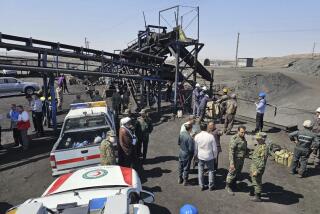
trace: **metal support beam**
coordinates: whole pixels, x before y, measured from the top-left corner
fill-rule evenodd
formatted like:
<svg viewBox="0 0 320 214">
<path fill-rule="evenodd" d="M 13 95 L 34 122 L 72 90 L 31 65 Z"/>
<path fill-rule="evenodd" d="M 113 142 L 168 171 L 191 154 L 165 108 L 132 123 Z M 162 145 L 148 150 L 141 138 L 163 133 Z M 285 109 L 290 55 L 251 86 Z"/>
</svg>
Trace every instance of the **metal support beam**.
<svg viewBox="0 0 320 214">
<path fill-rule="evenodd" d="M 55 78 L 53 74 L 51 74 L 49 80 L 50 93 L 51 99 L 51 117 L 53 129 L 56 131 L 57 129 L 57 122 L 56 118 L 57 108 L 55 97 L 55 89 L 54 84 Z"/>
<path fill-rule="evenodd" d="M 178 81 L 179 65 L 180 50 L 180 46 L 177 42 L 176 44 L 176 52 L 175 56 L 176 60 L 176 64 L 175 79 L 175 85 L 174 102 L 174 113 L 178 112 L 177 111 L 177 95 L 178 85 Z"/>
</svg>

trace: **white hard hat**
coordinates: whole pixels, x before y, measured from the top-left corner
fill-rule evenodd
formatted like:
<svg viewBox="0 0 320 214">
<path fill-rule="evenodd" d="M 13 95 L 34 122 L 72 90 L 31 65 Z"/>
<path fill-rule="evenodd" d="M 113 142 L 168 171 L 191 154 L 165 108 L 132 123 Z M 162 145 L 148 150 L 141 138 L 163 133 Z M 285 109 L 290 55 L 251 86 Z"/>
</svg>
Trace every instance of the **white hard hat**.
<svg viewBox="0 0 320 214">
<path fill-rule="evenodd" d="M 120 120 L 120 125 L 124 125 L 131 121 L 131 118 L 129 117 L 125 117 Z"/>
<path fill-rule="evenodd" d="M 203 85 L 202 90 L 206 91 L 208 89 L 206 88 L 208 87 L 204 86 Z"/>
<path fill-rule="evenodd" d="M 200 87 L 200 84 L 198 83 L 197 82 L 195 86 L 197 87 Z"/>
<path fill-rule="evenodd" d="M 232 98 L 236 98 L 237 97 L 236 94 L 231 94 L 230 97 Z"/>
<path fill-rule="evenodd" d="M 96 138 L 95 136 L 94 143 L 95 144 L 100 143 L 102 140 L 103 139 L 99 136 L 97 136 Z"/>
<path fill-rule="evenodd" d="M 303 126 L 307 128 L 311 128 L 312 126 L 313 125 L 311 120 L 306 120 L 303 122 Z"/>
<path fill-rule="evenodd" d="M 317 113 L 320 113 L 320 108 L 319 106 L 316 110 Z"/>
</svg>

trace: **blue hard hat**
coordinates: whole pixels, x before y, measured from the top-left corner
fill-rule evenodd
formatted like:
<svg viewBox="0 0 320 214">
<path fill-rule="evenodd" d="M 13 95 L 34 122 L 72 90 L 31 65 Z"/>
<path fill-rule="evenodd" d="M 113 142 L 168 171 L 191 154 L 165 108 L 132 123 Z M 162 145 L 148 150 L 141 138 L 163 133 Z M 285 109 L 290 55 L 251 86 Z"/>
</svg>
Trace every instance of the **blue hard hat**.
<svg viewBox="0 0 320 214">
<path fill-rule="evenodd" d="M 198 214 L 198 209 L 194 206 L 190 204 L 185 204 L 184 206 L 180 208 L 180 214 Z"/>
<path fill-rule="evenodd" d="M 263 97 L 263 99 L 266 95 L 265 92 L 260 92 L 259 95 L 259 97 Z"/>
</svg>

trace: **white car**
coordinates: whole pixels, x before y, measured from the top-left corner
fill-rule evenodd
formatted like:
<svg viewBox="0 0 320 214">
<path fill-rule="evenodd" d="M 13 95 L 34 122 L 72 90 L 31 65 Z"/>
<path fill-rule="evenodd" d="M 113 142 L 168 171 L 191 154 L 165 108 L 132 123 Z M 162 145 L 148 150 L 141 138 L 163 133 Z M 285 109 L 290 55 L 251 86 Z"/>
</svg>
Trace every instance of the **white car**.
<svg viewBox="0 0 320 214">
<path fill-rule="evenodd" d="M 55 180 L 48 188 L 41 197 L 29 199 L 22 204 L 12 208 L 5 213 L 8 214 L 92 214 L 150 214 L 150 210 L 144 203 L 154 203 L 154 196 L 152 193 L 142 190 L 141 182 L 137 173 L 134 169 L 117 166 L 97 166 L 83 169 L 67 174 L 63 175 Z"/>
<path fill-rule="evenodd" d="M 3 69 L 0 73 L 4 75 L 17 75 L 17 71 L 13 70 L 7 70 Z"/>
<path fill-rule="evenodd" d="M 116 133 L 113 112 L 108 107 L 105 101 L 101 101 L 97 102 L 92 102 L 71 104 L 71 108 L 66 116 L 58 139 L 54 145 L 50 155 L 50 162 L 53 176 L 64 174 L 87 166 L 100 164 L 100 143 L 95 142 L 96 138 L 104 139 L 109 131 Z M 116 141 L 113 146 L 116 147 L 117 143 Z"/>
</svg>

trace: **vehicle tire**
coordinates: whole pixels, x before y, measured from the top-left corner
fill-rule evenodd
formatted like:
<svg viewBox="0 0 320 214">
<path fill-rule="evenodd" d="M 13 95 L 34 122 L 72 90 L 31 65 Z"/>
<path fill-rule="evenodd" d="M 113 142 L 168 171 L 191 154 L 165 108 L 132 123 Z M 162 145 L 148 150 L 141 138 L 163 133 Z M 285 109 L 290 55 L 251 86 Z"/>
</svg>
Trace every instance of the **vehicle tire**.
<svg viewBox="0 0 320 214">
<path fill-rule="evenodd" d="M 28 95 L 32 95 L 34 93 L 35 89 L 32 87 L 26 87 L 25 90 L 25 94 Z"/>
</svg>

